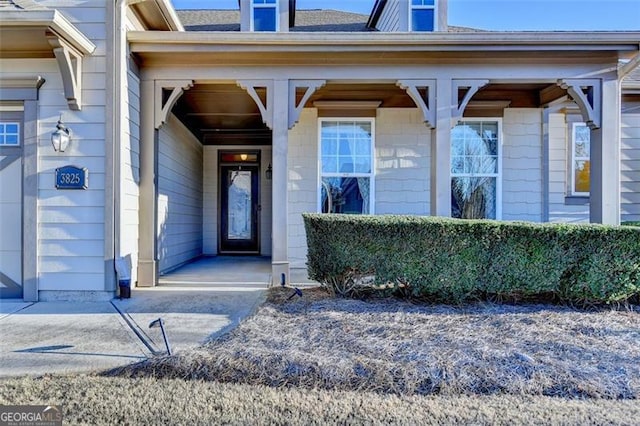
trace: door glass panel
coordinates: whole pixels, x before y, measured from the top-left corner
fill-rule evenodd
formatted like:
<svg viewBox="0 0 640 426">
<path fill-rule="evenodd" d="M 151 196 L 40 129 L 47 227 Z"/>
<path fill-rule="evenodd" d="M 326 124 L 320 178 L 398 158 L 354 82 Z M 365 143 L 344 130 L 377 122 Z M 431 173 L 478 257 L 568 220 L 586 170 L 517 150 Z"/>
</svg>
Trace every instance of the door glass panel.
<svg viewBox="0 0 640 426">
<path fill-rule="evenodd" d="M 229 171 L 228 200 L 228 223 L 227 238 L 230 240 L 240 240 L 251 239 L 252 233 L 252 223 L 251 216 L 252 202 L 251 179 L 251 171 Z"/>
</svg>

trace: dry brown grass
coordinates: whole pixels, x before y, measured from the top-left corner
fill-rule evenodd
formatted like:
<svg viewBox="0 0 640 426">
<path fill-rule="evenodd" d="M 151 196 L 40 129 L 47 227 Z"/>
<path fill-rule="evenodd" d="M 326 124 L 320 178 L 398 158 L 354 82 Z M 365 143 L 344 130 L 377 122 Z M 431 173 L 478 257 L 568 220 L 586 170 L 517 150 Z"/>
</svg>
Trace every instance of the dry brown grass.
<svg viewBox="0 0 640 426">
<path fill-rule="evenodd" d="M 330 425 L 338 424 L 399 425 L 537 425 L 543 424 L 564 425 L 634 425 L 640 417 L 640 403 L 632 400 L 567 400 L 549 397 L 487 396 L 400 396 L 361 392 L 330 391 L 314 389 L 280 389 L 262 386 L 223 384 L 212 382 L 173 380 L 148 378 L 132 379 L 85 376 L 58 377 L 12 379 L 0 381 L 0 404 L 62 404 L 64 409 L 64 423 L 76 425 L 200 425 L 222 424 L 243 425 Z"/>
<path fill-rule="evenodd" d="M 603 310 L 587 312 L 547 305 L 521 306 L 481 304 L 462 307 L 414 305 L 394 300 L 363 301 L 327 298 L 318 290 L 307 290 L 304 297 L 285 301 L 291 290 L 274 289 L 258 312 L 229 334 L 196 350 L 153 359 L 112 372 L 117 375 L 132 377 L 181 378 L 282 387 L 373 392 L 400 395 L 491 395 L 496 394 L 553 396 L 569 398 L 637 399 L 640 395 L 640 312 Z"/>
</svg>

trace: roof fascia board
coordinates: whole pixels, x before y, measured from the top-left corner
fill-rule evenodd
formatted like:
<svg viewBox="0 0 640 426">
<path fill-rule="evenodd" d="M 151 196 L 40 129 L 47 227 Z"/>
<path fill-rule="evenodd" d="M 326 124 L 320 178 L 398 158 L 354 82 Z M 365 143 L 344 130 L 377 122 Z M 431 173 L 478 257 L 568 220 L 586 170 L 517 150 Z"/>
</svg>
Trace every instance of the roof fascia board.
<svg viewBox="0 0 640 426">
<path fill-rule="evenodd" d="M 14 11 L 0 12 L 0 27 L 7 28 L 13 27 L 17 28 L 22 27 L 43 27 L 48 28 L 80 53 L 84 55 L 93 53 L 96 47 L 88 38 L 60 13 L 56 10 L 23 10 L 21 11 Z"/>
<path fill-rule="evenodd" d="M 151 22 L 160 20 L 165 24 L 165 28 L 154 28 L 149 31 L 184 31 L 184 28 L 174 8 L 169 0 L 127 0 L 127 5 L 132 8 L 142 22 L 143 21 L 149 27 Z M 143 2 L 146 7 L 151 7 L 153 13 L 145 12 L 144 7 L 139 7 Z M 157 15 L 155 16 L 147 16 L 149 15 Z"/>
<path fill-rule="evenodd" d="M 402 49 L 407 46 L 479 46 L 487 50 L 504 50 L 503 47 L 514 47 L 533 46 L 537 47 L 566 46 L 592 46 L 599 50 L 605 49 L 616 50 L 622 47 L 626 51 L 639 51 L 640 32 L 602 32 L 598 33 L 588 32 L 541 32 L 537 33 L 523 32 L 500 33 L 496 32 L 478 33 L 434 33 L 426 34 L 398 33 L 284 33 L 187 32 L 173 33 L 158 31 L 133 31 L 128 33 L 128 40 L 133 43 L 192 44 L 275 45 L 365 46 L 370 46 Z"/>
<path fill-rule="evenodd" d="M 368 28 L 375 29 L 381 15 L 388 0 L 376 0 L 376 1 L 373 7 L 366 25 Z"/>
</svg>

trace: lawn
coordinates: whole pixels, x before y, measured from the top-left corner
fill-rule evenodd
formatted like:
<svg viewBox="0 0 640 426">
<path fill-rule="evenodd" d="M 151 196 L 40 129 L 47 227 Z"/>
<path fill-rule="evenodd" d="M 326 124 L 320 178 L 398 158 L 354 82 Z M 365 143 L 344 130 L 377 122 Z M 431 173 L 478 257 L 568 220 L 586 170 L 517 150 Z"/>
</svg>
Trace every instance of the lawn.
<svg viewBox="0 0 640 426">
<path fill-rule="evenodd" d="M 272 289 L 266 303 L 232 332 L 197 349 L 161 357 L 100 374 L 8 379 L 0 382 L 0 404 L 64 404 L 66 420 L 72 424 L 503 424 L 637 424 L 640 414 L 640 311 L 632 309 L 623 310 L 603 309 L 587 311 L 548 305 L 517 306 L 488 304 L 457 306 L 413 304 L 396 300 L 354 300 L 329 298 L 321 289 L 303 291 L 303 297 L 286 301 L 292 290 Z"/>
<path fill-rule="evenodd" d="M 636 399 L 640 397 L 640 313 L 636 310 L 603 310 L 584 311 L 550 305 L 526 305 L 522 306 L 479 304 L 460 307 L 437 305 L 416 305 L 396 300 L 376 300 L 366 301 L 330 298 L 320 289 L 306 291 L 302 298 L 286 301 L 290 290 L 274 289 L 263 306 L 231 333 L 198 349 L 167 357 L 156 358 L 112 372 L 121 377 L 183 378 L 279 387 L 374 392 L 397 395 L 479 395 L 552 396 L 566 398 Z"/>
</svg>

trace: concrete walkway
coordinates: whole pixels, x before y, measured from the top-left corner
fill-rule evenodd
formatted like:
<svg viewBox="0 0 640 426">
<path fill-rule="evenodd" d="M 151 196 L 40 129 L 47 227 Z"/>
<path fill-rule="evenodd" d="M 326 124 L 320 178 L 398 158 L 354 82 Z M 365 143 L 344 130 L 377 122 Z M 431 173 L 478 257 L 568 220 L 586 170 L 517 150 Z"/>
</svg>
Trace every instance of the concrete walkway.
<svg viewBox="0 0 640 426">
<path fill-rule="evenodd" d="M 228 331 L 253 312 L 265 298 L 266 289 L 252 287 L 236 288 L 194 288 L 158 287 L 151 289 L 133 289 L 131 299 L 115 300 L 108 302 L 44 302 L 32 303 L 0 301 L 0 376 L 41 375 L 46 374 L 87 372 L 103 370 L 135 362 L 166 351 L 160 328 L 149 328 L 149 322 L 162 317 L 169 342 L 174 352 L 197 346 L 209 339 Z"/>
</svg>

